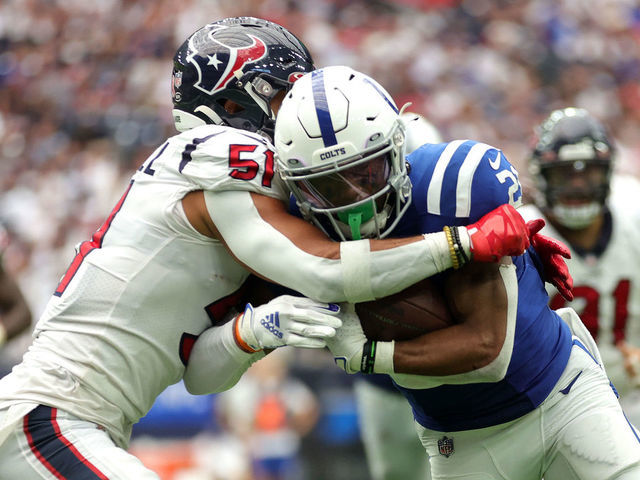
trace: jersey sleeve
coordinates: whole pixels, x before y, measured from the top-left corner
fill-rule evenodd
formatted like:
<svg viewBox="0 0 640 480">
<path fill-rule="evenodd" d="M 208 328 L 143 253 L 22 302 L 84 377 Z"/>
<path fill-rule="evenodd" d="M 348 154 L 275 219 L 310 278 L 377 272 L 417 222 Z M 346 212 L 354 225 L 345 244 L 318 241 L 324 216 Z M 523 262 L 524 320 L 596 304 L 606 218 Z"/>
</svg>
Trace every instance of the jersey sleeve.
<svg viewBox="0 0 640 480">
<path fill-rule="evenodd" d="M 184 133 L 180 137 L 183 145 L 178 164 L 179 173 L 203 190 L 220 192 L 229 190 L 254 192 L 284 200 L 287 196 L 281 182 L 275 172 L 275 149 L 268 141 L 259 135 L 225 127 L 207 125 Z"/>
<path fill-rule="evenodd" d="M 413 193 L 419 205 L 425 205 L 430 225 L 429 231 L 438 231 L 446 225 L 465 225 L 477 221 L 484 215 L 499 206 L 508 203 L 517 208 L 522 204 L 522 191 L 517 171 L 507 159 L 501 150 L 486 144 L 468 140 L 461 140 L 441 144 L 425 145 L 408 157 L 412 168 Z"/>
</svg>

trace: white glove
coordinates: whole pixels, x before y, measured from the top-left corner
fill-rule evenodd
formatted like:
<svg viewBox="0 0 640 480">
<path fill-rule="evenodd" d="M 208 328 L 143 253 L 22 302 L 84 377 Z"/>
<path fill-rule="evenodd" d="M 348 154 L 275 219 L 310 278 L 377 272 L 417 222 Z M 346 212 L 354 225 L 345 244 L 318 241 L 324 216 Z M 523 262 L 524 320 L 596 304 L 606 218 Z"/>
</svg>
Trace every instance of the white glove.
<svg viewBox="0 0 640 480">
<path fill-rule="evenodd" d="M 305 297 L 301 297 L 284 295 L 276 298 L 264 305 L 254 307 L 248 303 L 243 314 L 239 315 L 235 320 L 234 331 L 235 338 L 240 348 L 248 352 L 252 353 L 265 349 L 271 349 L 287 345 L 308 348 L 322 348 L 326 345 L 325 340 L 334 336 L 342 323 L 338 315 L 340 308 L 337 304 L 317 302 Z"/>
<path fill-rule="evenodd" d="M 394 372 L 393 357 L 395 345 L 395 341 L 385 342 L 368 340 L 364 333 L 358 316 L 355 311 L 355 305 L 345 302 L 341 307 L 342 326 L 337 331 L 334 337 L 325 339 L 327 346 L 334 356 L 335 363 L 347 373 L 351 374 L 359 372 L 364 373 L 386 373 L 390 374 Z"/>
<path fill-rule="evenodd" d="M 359 318 L 356 313 L 354 305 L 350 303 L 346 303 L 342 305 L 341 311 L 342 325 L 338 330 L 336 335 L 326 341 L 327 346 L 333 355 L 335 363 L 347 373 L 352 374 L 361 371 L 361 364 L 363 353 L 363 348 L 367 340 L 362 328 Z"/>
</svg>

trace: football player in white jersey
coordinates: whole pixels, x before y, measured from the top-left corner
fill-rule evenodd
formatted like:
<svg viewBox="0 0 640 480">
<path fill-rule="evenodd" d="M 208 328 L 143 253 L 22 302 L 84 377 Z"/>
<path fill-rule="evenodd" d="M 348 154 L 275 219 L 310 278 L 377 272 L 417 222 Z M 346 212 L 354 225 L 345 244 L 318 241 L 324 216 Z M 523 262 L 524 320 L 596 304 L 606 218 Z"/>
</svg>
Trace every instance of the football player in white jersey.
<svg viewBox="0 0 640 480">
<path fill-rule="evenodd" d="M 574 281 L 575 300 L 569 303 L 549 285 L 552 307 L 557 308 L 568 305 L 574 308 L 597 342 L 609 377 L 619 394 L 626 413 L 636 425 L 640 422 L 640 319 L 640 184 L 636 178 L 614 175 L 615 159 L 614 140 L 601 122 L 586 110 L 571 107 L 553 111 L 537 129 L 535 143 L 529 163 L 536 188 L 534 193 L 535 205 L 529 205 L 519 211 L 529 218 L 547 218 L 546 233 L 564 241 L 571 249 L 572 257 L 568 262 Z"/>
<path fill-rule="evenodd" d="M 443 289 L 456 323 L 408 340 L 392 341 L 366 337 L 352 305 L 344 304 L 343 323 L 335 336 L 326 340 L 337 364 L 348 373 L 388 373 L 412 407 L 418 433 L 429 459 L 433 479 L 508 480 L 632 480 L 640 478 L 640 437 L 626 419 L 602 366 L 596 344 L 571 307 L 552 311 L 544 284 L 551 271 L 562 275 L 551 279 L 570 300 L 571 282 L 561 257 L 568 254 L 559 241 L 532 234 L 532 247 L 522 255 L 505 258 L 500 265 L 476 263 L 432 277 Z M 404 128 L 399 111 L 390 95 L 374 79 L 346 67 L 337 66 L 317 69 L 296 82 L 280 107 L 275 139 L 281 176 L 289 185 L 302 214 L 334 236 L 362 237 L 373 236 L 390 227 L 394 236 L 437 231 L 452 224 L 461 225 L 473 221 L 498 204 L 520 205 L 523 196 L 517 172 L 499 149 L 470 139 L 423 145 L 403 159 Z M 411 208 L 384 215 L 389 192 L 406 177 L 410 182 Z M 449 238 L 453 253 L 461 251 L 454 232 Z M 366 224 L 374 218 L 374 229 Z"/>
<path fill-rule="evenodd" d="M 136 172 L 117 205 L 91 239 L 80 244 L 71 265 L 62 278 L 35 329 L 33 343 L 18 366 L 0 381 L 0 480 L 53 478 L 82 479 L 158 479 L 126 450 L 133 424 L 148 412 L 156 397 L 168 386 L 183 379 L 190 393 L 203 394 L 229 389 L 251 364 L 278 346 L 322 347 L 340 324 L 335 305 L 294 297 L 278 297 L 265 305 L 246 308 L 231 321 L 226 321 L 243 295 L 242 287 L 251 272 L 324 302 L 371 299 L 397 291 L 425 277 L 451 267 L 454 261 L 444 232 L 381 241 L 333 242 L 312 225 L 287 213 L 288 195 L 275 172 L 274 149 L 270 142 L 278 104 L 296 79 L 314 68 L 307 48 L 285 28 L 264 20 L 242 17 L 213 22 L 192 34 L 176 52 L 172 77 L 173 115 L 179 134 L 160 145 Z M 471 227 L 454 229 L 462 238 L 464 254 L 476 261 L 494 262 L 507 253 L 520 253 L 530 244 L 525 223 L 513 208 L 499 208 Z"/>
</svg>

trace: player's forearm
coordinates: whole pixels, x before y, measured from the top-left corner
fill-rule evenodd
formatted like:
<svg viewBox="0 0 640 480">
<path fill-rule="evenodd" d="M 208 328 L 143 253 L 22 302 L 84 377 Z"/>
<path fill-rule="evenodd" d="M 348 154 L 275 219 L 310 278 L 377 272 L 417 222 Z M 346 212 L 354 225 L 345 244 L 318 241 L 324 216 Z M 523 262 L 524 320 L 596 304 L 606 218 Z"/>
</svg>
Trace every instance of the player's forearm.
<svg viewBox="0 0 640 480">
<path fill-rule="evenodd" d="M 234 339 L 233 328 L 233 321 L 218 327 L 212 327 L 204 331 L 198 338 L 193 347 L 184 376 L 184 383 L 189 392 L 197 395 L 221 392 L 227 390 L 236 384 L 245 371 L 256 361 L 265 356 L 263 351 L 251 354 L 243 351 L 238 347 Z"/>
<path fill-rule="evenodd" d="M 429 388 L 443 384 L 494 382 L 503 379 L 507 372 L 513 350 L 518 302 L 518 287 L 515 267 L 507 258 L 507 263 L 497 267 L 497 276 L 488 275 L 484 281 L 476 281 L 479 265 L 474 266 L 475 272 L 456 272 L 449 278 L 450 288 L 459 298 L 450 299 L 456 309 L 462 309 L 457 313 L 464 316 L 462 324 L 431 333 L 413 341 L 396 343 L 394 354 L 394 379 L 401 385 L 411 388 Z"/>
<path fill-rule="evenodd" d="M 483 334 L 463 324 L 453 326 L 427 334 L 412 340 L 395 342 L 394 357 L 394 371 L 398 373 L 419 375 L 438 376 L 455 375 L 477 370 L 491 363 L 498 355 L 504 341 L 504 336 L 489 334 Z"/>
<path fill-rule="evenodd" d="M 427 277 L 451 267 L 452 263 L 448 242 L 443 232 L 402 239 L 376 240 L 365 240 L 341 243 L 332 241 L 321 232 L 303 220 L 291 216 L 281 207 L 276 207 L 273 199 L 257 199 L 258 209 L 247 192 L 225 192 L 221 194 L 205 193 L 208 209 L 223 240 L 235 257 L 258 275 L 298 291 L 309 297 L 326 302 L 365 301 L 395 293 Z M 241 228 L 237 220 L 240 216 L 243 220 Z M 270 209 L 261 208 L 265 203 Z"/>
</svg>

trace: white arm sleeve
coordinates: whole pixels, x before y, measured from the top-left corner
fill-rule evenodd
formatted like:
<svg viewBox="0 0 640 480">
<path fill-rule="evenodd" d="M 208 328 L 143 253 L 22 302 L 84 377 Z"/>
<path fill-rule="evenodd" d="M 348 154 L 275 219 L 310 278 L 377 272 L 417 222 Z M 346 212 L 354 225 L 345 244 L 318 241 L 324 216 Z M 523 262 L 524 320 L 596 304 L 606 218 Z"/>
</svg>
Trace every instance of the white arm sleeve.
<svg viewBox="0 0 640 480">
<path fill-rule="evenodd" d="M 192 349 L 183 379 L 186 388 L 190 394 L 198 395 L 222 392 L 234 386 L 251 365 L 266 355 L 263 351 L 251 354 L 243 351 L 236 345 L 233 334 L 233 321 L 229 321 L 222 326 L 212 327 L 206 330 L 199 336 Z"/>
<path fill-rule="evenodd" d="M 515 264 L 501 265 L 499 271 L 504 284 L 508 300 L 507 307 L 507 322 L 505 339 L 500 352 L 494 360 L 483 367 L 472 371 L 454 375 L 442 376 L 425 376 L 395 373 L 391 375 L 395 382 L 406 388 L 418 389 L 433 388 L 445 384 L 459 384 L 493 382 L 497 382 L 503 379 L 506 374 L 511 358 L 515 333 L 518 299 L 518 286 Z"/>
<path fill-rule="evenodd" d="M 249 192 L 237 191 L 211 192 L 205 191 L 205 199 L 209 215 L 235 257 L 249 268 L 272 281 L 293 289 L 310 298 L 324 302 L 362 302 L 396 293 L 421 280 L 451 267 L 452 263 L 445 233 L 441 232 L 425 235 L 424 240 L 391 249 L 371 252 L 369 240 L 342 242 L 340 259 L 333 259 L 312 255 L 299 248 L 283 234 L 261 218 L 253 203 Z"/>
</svg>

